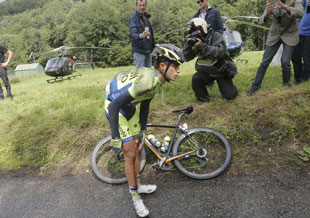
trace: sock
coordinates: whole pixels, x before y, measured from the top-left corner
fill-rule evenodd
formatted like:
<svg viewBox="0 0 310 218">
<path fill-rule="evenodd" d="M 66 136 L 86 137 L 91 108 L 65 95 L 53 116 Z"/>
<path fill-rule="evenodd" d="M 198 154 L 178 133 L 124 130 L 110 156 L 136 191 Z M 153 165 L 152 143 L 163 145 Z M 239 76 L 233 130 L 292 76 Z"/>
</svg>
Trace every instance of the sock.
<svg viewBox="0 0 310 218">
<path fill-rule="evenodd" d="M 141 175 L 138 175 L 137 180 L 137 187 L 139 187 L 141 185 L 140 176 Z"/>
<path fill-rule="evenodd" d="M 137 186 L 134 187 L 129 185 L 129 189 L 130 193 L 132 196 L 133 201 L 135 201 L 140 199 L 140 196 L 137 189 Z"/>
</svg>

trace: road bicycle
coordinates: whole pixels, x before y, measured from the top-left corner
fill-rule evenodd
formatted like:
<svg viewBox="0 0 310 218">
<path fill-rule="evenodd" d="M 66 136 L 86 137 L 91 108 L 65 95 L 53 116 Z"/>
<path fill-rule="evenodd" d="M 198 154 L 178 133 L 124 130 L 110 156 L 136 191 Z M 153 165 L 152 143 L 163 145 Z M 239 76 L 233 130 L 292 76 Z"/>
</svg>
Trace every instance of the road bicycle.
<svg viewBox="0 0 310 218">
<path fill-rule="evenodd" d="M 196 179 L 211 179 L 223 173 L 230 163 L 232 156 L 232 150 L 230 144 L 223 134 L 213 129 L 204 127 L 188 129 L 183 125 L 181 124 L 181 120 L 184 115 L 188 115 L 193 112 L 193 107 L 187 107 L 187 108 L 173 111 L 173 113 L 179 113 L 178 119 L 176 125 L 147 124 L 147 132 L 150 132 L 150 129 L 157 128 L 174 129 L 171 139 L 166 152 L 163 152 L 146 137 L 145 141 L 145 145 L 142 150 L 140 173 L 142 172 L 146 163 L 146 147 L 159 159 L 154 167 L 158 169 L 167 170 L 174 168 L 174 166 L 181 172 L 187 176 Z M 95 175 L 102 181 L 112 184 L 118 184 L 127 182 L 124 171 L 124 159 L 122 154 L 117 154 L 111 150 L 110 144 L 111 136 L 108 136 L 104 138 L 97 144 L 92 153 L 91 162 L 92 169 Z"/>
</svg>

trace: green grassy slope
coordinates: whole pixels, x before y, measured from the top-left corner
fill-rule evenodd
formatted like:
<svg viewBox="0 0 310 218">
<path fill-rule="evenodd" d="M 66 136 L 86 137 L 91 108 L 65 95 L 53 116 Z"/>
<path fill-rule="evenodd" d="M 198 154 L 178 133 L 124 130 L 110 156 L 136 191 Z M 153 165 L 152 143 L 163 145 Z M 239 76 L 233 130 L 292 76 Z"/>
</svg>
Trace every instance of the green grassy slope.
<svg viewBox="0 0 310 218">
<path fill-rule="evenodd" d="M 194 106 L 194 113 L 187 117 L 185 121 L 190 127 L 207 126 L 223 132 L 230 139 L 234 152 L 233 161 L 230 172 L 251 172 L 255 169 L 269 168 L 278 169 L 283 167 L 302 168 L 308 163 L 300 161 L 296 152 L 306 145 L 310 145 L 309 129 L 310 125 L 310 89 L 309 82 L 289 87 L 282 87 L 281 71 L 280 67 L 269 66 L 262 88 L 255 96 L 249 97 L 244 96 L 244 92 L 249 88 L 261 59 L 262 52 L 243 53 L 242 58 L 249 59 L 249 64 L 237 62 L 239 72 L 234 81 L 240 92 L 239 97 L 233 101 L 228 101 L 221 98 L 217 85 L 213 86 L 210 91 L 211 102 L 204 105 L 197 105 L 191 86 L 191 77 L 194 72 L 194 61 L 184 64 L 181 68 L 180 78 L 175 82 L 165 85 L 152 101 L 149 121 L 153 123 L 174 123 L 175 117 L 170 111 L 190 105 Z M 0 169 L 15 169 L 25 165 L 39 167 L 42 172 L 54 169 L 63 169 L 67 172 L 76 173 L 89 169 L 89 160 L 91 152 L 97 141 L 109 133 L 109 127 L 103 111 L 104 105 L 104 90 L 106 82 L 112 79 L 115 73 L 132 67 L 97 69 L 82 72 L 82 77 L 76 79 L 50 84 L 46 83 L 47 76 L 43 75 L 35 77 L 12 80 L 12 89 L 15 96 L 13 101 L 6 99 L 0 103 Z M 165 133 L 157 132 L 158 137 L 162 137 Z"/>
</svg>

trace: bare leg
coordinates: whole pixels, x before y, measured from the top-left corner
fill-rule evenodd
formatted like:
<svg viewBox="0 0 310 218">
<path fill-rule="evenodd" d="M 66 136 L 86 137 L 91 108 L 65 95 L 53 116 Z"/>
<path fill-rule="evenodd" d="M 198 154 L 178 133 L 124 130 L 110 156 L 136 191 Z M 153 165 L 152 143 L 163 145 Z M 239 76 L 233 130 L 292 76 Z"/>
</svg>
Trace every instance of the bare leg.
<svg viewBox="0 0 310 218">
<path fill-rule="evenodd" d="M 139 173 L 140 165 L 140 160 L 141 158 L 139 154 L 141 154 L 142 153 L 138 151 L 138 146 L 135 139 L 138 137 L 136 136 L 134 136 L 134 140 L 123 144 L 123 148 L 125 163 L 125 172 L 128 183 L 130 186 L 135 187 L 137 186 L 137 177 Z"/>
</svg>

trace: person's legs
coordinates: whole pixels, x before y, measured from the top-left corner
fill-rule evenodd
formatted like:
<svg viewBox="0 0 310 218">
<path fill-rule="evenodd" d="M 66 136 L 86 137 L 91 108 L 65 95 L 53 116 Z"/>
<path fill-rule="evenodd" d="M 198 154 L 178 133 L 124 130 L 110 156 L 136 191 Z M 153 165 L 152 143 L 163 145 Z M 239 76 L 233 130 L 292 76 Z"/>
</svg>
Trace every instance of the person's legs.
<svg viewBox="0 0 310 218">
<path fill-rule="evenodd" d="M 152 59 L 151 54 L 147 54 L 149 55 L 145 55 L 145 67 L 146 67 L 150 68 L 152 65 Z"/>
<path fill-rule="evenodd" d="M 136 67 L 137 68 L 145 67 L 146 60 L 146 56 L 143 54 L 136 52 L 134 52 L 133 55 L 135 61 Z"/>
<path fill-rule="evenodd" d="M 257 71 L 256 76 L 249 91 L 247 92 L 256 92 L 259 88 L 260 90 L 261 84 L 262 82 L 266 71 L 273 58 L 277 52 L 282 42 L 281 40 L 272 46 L 266 46 L 263 57 L 262 61 Z M 248 93 L 251 94 L 253 93 Z"/>
<path fill-rule="evenodd" d="M 157 189 L 156 185 L 141 185 L 138 176 L 140 171 L 141 155 L 141 151 L 139 151 L 139 141 L 138 134 L 141 129 L 139 119 L 139 111 L 136 107 L 134 114 L 127 120 L 121 113 L 119 119 L 120 127 L 122 134 L 123 144 L 123 148 L 125 163 L 125 172 L 127 180 L 129 186 L 129 190 L 132 196 L 133 201 L 136 212 L 138 216 L 143 217 L 148 216 L 149 212 L 148 208 L 144 205 L 143 201 L 139 194 L 142 193 L 152 193 Z"/>
<path fill-rule="evenodd" d="M 208 102 L 210 99 L 208 92 L 206 88 L 206 85 L 211 83 L 215 80 L 209 76 L 207 72 L 203 72 L 199 71 L 194 74 L 192 78 L 192 88 L 198 101 L 201 102 Z"/>
<path fill-rule="evenodd" d="M 5 69 L 4 69 L 0 67 L 0 77 L 4 83 L 5 72 Z M 1 82 L 0 84 L 0 100 L 4 99 L 3 88 L 2 90 Z"/>
<path fill-rule="evenodd" d="M 298 44 L 294 47 L 294 50 L 292 56 L 292 60 L 294 72 L 295 83 L 297 84 L 301 82 L 302 82 L 303 78 L 302 55 L 301 39 Z"/>
<path fill-rule="evenodd" d="M 123 149 L 125 161 L 125 172 L 127 180 L 129 186 L 129 190 L 132 196 L 133 201 L 136 212 L 138 216 L 143 217 L 148 216 L 149 212 L 148 208 L 144 205 L 143 201 L 139 194 L 138 189 L 138 183 L 137 178 L 139 173 L 141 157 L 141 152 L 138 151 L 138 145 L 136 141 L 138 137 L 134 135 L 133 140 L 132 140 L 123 144 Z"/>
<path fill-rule="evenodd" d="M 218 79 L 217 80 L 218 86 L 221 93 L 222 97 L 228 100 L 232 100 L 236 98 L 238 94 L 238 91 L 231 78 L 220 78 Z"/>
<path fill-rule="evenodd" d="M 304 79 L 306 80 L 310 80 L 310 36 L 303 36 L 303 50 L 302 52 L 304 64 L 304 77 L 305 75 Z"/>
<path fill-rule="evenodd" d="M 283 44 L 283 51 L 281 59 L 282 73 L 283 86 L 284 85 L 290 85 L 291 67 L 290 60 L 291 60 L 294 49 L 294 46 L 290 46 L 284 43 Z"/>
</svg>

